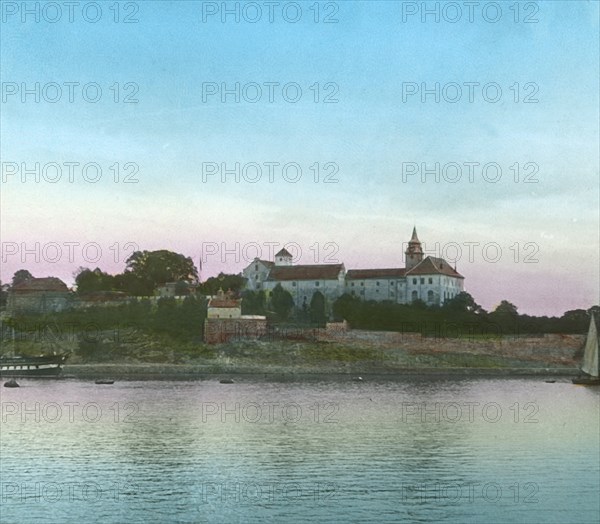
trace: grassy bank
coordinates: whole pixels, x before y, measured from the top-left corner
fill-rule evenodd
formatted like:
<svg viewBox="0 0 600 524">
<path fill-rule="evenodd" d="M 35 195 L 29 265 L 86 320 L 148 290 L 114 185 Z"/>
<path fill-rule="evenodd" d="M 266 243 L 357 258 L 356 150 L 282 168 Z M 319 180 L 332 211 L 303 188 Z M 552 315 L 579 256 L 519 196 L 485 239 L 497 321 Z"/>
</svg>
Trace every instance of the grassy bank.
<svg viewBox="0 0 600 524">
<path fill-rule="evenodd" d="M 122 306 L 68 311 L 41 316 L 29 316 L 13 319 L 3 332 L 3 353 L 13 349 L 16 354 L 35 355 L 42 353 L 72 351 L 67 366 L 119 366 L 123 369 L 146 365 L 181 366 L 196 370 L 260 373 L 383 373 L 427 369 L 452 370 L 501 370 L 560 368 L 574 368 L 573 353 L 561 342 L 553 342 L 534 350 L 518 344 L 504 344 L 498 334 L 473 334 L 466 339 L 425 337 L 420 343 L 418 337 L 378 337 L 377 333 L 365 332 L 361 340 L 352 337 L 326 341 L 288 340 L 244 341 L 215 345 L 204 344 L 202 335 L 204 302 L 190 299 L 179 303 L 166 299 L 155 306 L 142 302 Z M 554 344 L 563 349 L 554 351 Z"/>
<path fill-rule="evenodd" d="M 209 346 L 197 340 L 188 340 L 132 328 L 96 331 L 93 335 L 88 332 L 76 332 L 52 340 L 21 335 L 14 344 L 15 352 L 24 355 L 34 355 L 50 351 L 72 351 L 71 356 L 65 369 L 66 374 L 86 368 L 88 373 L 108 367 L 112 374 L 119 374 L 119 368 L 126 374 L 133 369 L 138 373 L 160 373 L 168 368 L 175 374 L 230 373 L 355 373 L 359 374 L 407 372 L 413 370 L 437 370 L 451 372 L 455 370 L 487 370 L 500 372 L 519 369 L 532 371 L 549 368 L 573 369 L 572 361 L 559 365 L 552 361 L 521 359 L 506 355 L 491 355 L 481 350 L 447 351 L 442 340 L 435 352 L 414 351 L 409 347 L 395 346 L 379 347 L 358 342 L 350 343 L 310 341 L 243 341 Z"/>
</svg>

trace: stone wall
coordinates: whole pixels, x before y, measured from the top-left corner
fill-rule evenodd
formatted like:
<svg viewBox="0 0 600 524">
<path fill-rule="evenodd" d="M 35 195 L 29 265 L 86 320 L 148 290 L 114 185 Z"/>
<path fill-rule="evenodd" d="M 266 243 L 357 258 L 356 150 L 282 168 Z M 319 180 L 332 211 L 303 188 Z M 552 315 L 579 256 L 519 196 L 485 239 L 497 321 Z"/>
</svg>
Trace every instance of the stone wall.
<svg viewBox="0 0 600 524">
<path fill-rule="evenodd" d="M 487 338 L 468 335 L 453 338 L 430 336 L 424 336 L 420 333 L 355 330 L 324 329 L 316 331 L 317 340 L 350 344 L 381 349 L 404 349 L 414 353 L 424 353 L 428 354 L 443 353 L 469 353 L 482 355 L 499 356 L 527 360 L 551 362 L 558 364 L 576 364 L 574 358 L 577 352 L 581 350 L 585 342 L 585 335 L 546 334 L 542 336 L 507 335 Z"/>
<path fill-rule="evenodd" d="M 267 332 L 267 323 L 266 319 L 230 318 L 206 318 L 204 326 L 204 338 L 205 342 L 211 344 L 228 342 L 232 341 L 257 339 L 265 336 Z"/>
<path fill-rule="evenodd" d="M 23 314 L 32 313 L 39 314 L 62 311 L 69 308 L 72 303 L 72 297 L 70 293 L 56 292 L 31 292 L 29 293 L 13 293 L 9 294 L 7 306 L 7 311 L 12 314 Z"/>
</svg>

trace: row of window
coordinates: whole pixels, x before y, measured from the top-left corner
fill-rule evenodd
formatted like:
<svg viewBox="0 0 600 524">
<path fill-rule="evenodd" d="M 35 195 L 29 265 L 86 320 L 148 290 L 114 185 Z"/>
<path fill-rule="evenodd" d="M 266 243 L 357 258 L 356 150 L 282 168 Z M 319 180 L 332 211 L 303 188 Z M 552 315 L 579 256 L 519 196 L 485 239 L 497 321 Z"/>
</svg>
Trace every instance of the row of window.
<svg viewBox="0 0 600 524">
<path fill-rule="evenodd" d="M 418 279 L 417 278 L 413 278 L 412 282 L 414 286 L 415 285 L 418 283 Z M 425 284 L 425 278 L 421 277 L 420 280 L 420 284 Z M 431 284 L 433 284 L 433 278 L 429 277 L 428 279 L 428 283 Z"/>
<path fill-rule="evenodd" d="M 414 278 L 412 280 L 413 285 L 421 284 L 425 284 L 425 278 L 421 277 L 420 279 Z M 433 284 L 433 277 L 428 277 L 427 282 L 429 284 Z M 459 286 L 457 282 L 450 280 L 450 284 L 456 287 Z M 320 287 L 320 282 L 315 280 L 314 287 Z M 293 288 L 297 286 L 297 282 L 293 280 L 292 284 Z M 388 283 L 392 286 L 398 282 L 391 281 Z M 351 282 L 350 284 L 351 288 L 355 286 L 355 282 Z M 376 286 L 380 286 L 380 282 L 376 280 Z M 364 282 L 360 282 L 360 286 L 364 288 Z M 445 279 L 444 283 L 448 283 L 448 279 Z M 258 286 L 261 285 L 257 283 Z M 258 275 L 256 278 L 258 279 Z"/>
<path fill-rule="evenodd" d="M 28 365 L 24 365 L 22 366 L 4 366 L 3 365 L 2 370 L 8 370 L 12 371 L 13 370 L 28 370 L 39 369 L 39 366 L 35 365 L 36 366 L 32 365 L 26 366 Z"/>
<path fill-rule="evenodd" d="M 363 289 L 364 290 L 360 290 L 359 294 L 363 296 L 365 295 L 365 290 Z M 389 296 L 393 298 L 395 297 L 395 293 L 390 291 Z M 356 296 L 356 292 L 353 290 L 352 289 L 351 294 L 352 296 Z M 379 290 L 376 290 L 377 293 L 379 293 Z"/>
<path fill-rule="evenodd" d="M 434 292 L 430 289 L 427 294 L 427 301 L 430 303 L 434 302 Z M 412 291 L 411 298 L 413 302 L 419 299 L 418 292 L 416 291 Z M 360 290 L 359 294 L 363 296 L 365 295 L 365 291 L 364 290 Z M 355 291 L 351 291 L 351 296 L 356 296 L 356 292 Z M 394 298 L 395 296 L 393 292 L 391 292 L 390 295 L 391 298 Z M 380 290 L 376 290 L 377 293 Z"/>
</svg>

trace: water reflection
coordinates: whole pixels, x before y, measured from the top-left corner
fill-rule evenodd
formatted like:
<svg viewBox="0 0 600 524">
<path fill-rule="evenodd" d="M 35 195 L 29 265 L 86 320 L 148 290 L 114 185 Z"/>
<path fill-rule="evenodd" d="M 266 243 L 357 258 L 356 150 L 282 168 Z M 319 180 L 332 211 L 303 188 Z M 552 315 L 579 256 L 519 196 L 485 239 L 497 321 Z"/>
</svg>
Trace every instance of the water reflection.
<svg viewBox="0 0 600 524">
<path fill-rule="evenodd" d="M 225 386 L 213 381 L 191 382 L 123 382 L 106 389 L 78 381 L 24 383 L 22 388 L 2 393 L 3 416 L 1 437 L 2 521 L 81 522 L 93 515 L 107 522 L 291 522 L 302 521 L 337 522 L 360 521 L 397 522 L 591 522 L 599 520 L 599 392 L 565 383 L 548 384 L 533 380 L 411 380 L 397 382 L 296 382 L 273 384 L 248 380 Z M 58 417 L 54 404 L 63 407 Z"/>
</svg>

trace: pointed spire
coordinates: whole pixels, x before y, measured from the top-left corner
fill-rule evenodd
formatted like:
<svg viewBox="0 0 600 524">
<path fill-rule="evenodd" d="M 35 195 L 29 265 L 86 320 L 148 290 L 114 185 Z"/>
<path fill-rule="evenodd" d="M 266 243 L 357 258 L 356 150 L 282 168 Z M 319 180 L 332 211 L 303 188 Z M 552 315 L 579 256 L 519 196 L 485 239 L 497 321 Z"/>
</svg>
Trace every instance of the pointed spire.
<svg viewBox="0 0 600 524">
<path fill-rule="evenodd" d="M 407 248 L 405 252 L 406 258 L 406 269 L 410 270 L 423 260 L 423 252 L 420 240 L 418 238 L 416 230 L 416 226 L 414 225 L 411 239 L 408 243 Z"/>
<path fill-rule="evenodd" d="M 418 238 L 416 230 L 416 226 L 414 226 L 413 229 L 412 236 L 410 242 L 420 242 Z"/>
</svg>

